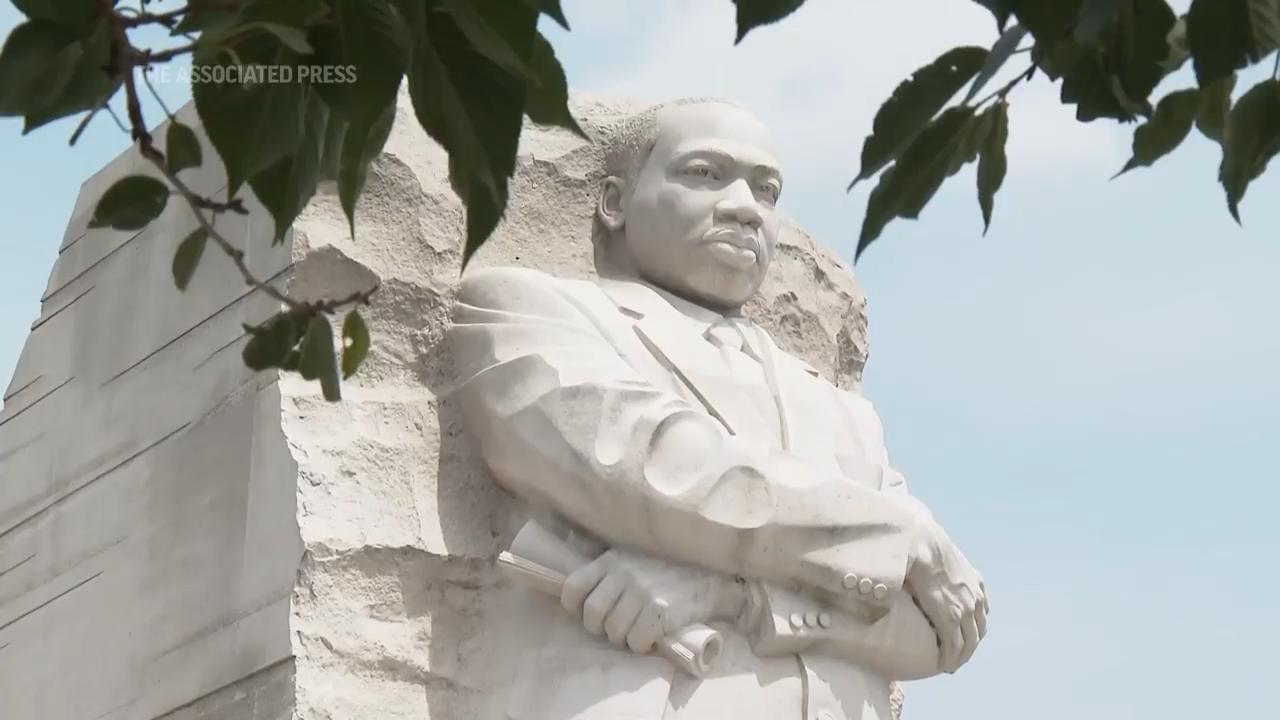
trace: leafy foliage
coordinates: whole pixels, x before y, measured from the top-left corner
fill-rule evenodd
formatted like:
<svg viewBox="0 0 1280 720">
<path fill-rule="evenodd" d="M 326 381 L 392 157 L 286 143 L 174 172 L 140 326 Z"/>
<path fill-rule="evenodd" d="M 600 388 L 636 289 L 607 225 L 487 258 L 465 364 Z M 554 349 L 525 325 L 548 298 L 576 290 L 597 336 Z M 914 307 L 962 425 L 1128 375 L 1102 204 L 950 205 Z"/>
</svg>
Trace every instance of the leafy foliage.
<svg viewBox="0 0 1280 720">
<path fill-rule="evenodd" d="M 1151 120 L 1141 126 L 1135 131 L 1133 143 L 1133 155 L 1118 175 L 1139 167 L 1146 167 L 1176 149 L 1189 134 L 1201 105 L 1200 90 L 1192 88 L 1171 93 L 1160 101 Z"/>
<path fill-rule="evenodd" d="M 107 227 L 118 230 L 133 231 L 142 229 L 162 213 L 168 202 L 169 190 L 165 184 L 154 177 L 135 175 L 123 178 L 112 185 L 99 200 L 89 224 L 90 228 Z"/>
<path fill-rule="evenodd" d="M 354 374 L 367 355 L 370 344 L 370 334 L 361 315 L 358 310 L 352 310 L 345 319 L 343 325 L 343 336 L 344 346 L 342 354 L 342 365 L 343 379 L 347 379 Z"/>
<path fill-rule="evenodd" d="M 1220 144 L 1225 143 L 1225 131 L 1232 105 L 1232 94 L 1237 82 L 1237 78 L 1234 74 L 1214 81 L 1208 85 L 1200 87 L 1201 102 L 1195 121 L 1197 128 L 1208 138 Z"/>
<path fill-rule="evenodd" d="M 182 292 L 186 289 L 196 270 L 208 240 L 208 232 L 202 227 L 193 231 L 179 244 L 172 262 L 172 273 L 176 287 Z"/>
<path fill-rule="evenodd" d="M 1188 42 L 1199 84 L 1205 85 L 1222 78 L 1262 58 L 1275 49 L 1280 41 L 1280 3 L 1275 0 L 1193 0 L 1188 13 Z"/>
<path fill-rule="evenodd" d="M 308 322 L 299 349 L 298 371 L 302 378 L 309 380 L 319 379 L 325 400 L 333 402 L 341 399 L 340 387 L 332 331 L 329 321 L 322 315 L 313 315 Z"/>
<path fill-rule="evenodd" d="M 416 121 L 448 153 L 451 185 L 466 207 L 463 266 L 504 218 L 522 124 L 526 119 L 585 136 L 569 109 L 567 78 L 550 42 L 538 30 L 541 17 L 570 28 L 559 0 L 194 0 L 164 13 L 107 0 L 11 0 L 25 17 L 0 46 L 0 116 L 23 116 L 25 133 L 64 117 L 85 114 L 71 140 L 120 94 L 138 150 L 164 178 L 136 175 L 121 179 L 98 199 L 90 226 L 135 231 L 152 223 L 177 196 L 199 217 L 199 228 L 176 244 L 172 270 L 177 289 L 187 288 L 209 246 L 229 257 L 247 283 L 282 303 L 282 311 L 248 331 L 242 356 L 250 368 L 292 371 L 319 382 L 326 398 L 335 399 L 369 353 L 371 337 L 357 306 L 369 303 L 376 287 L 341 298 L 301 303 L 251 274 L 243 251 L 217 233 L 217 215 L 246 212 L 240 198 L 246 184 L 274 219 L 274 242 L 280 242 L 322 182 L 333 180 L 352 235 L 370 168 L 386 143 L 396 119 L 396 98 L 405 83 Z M 972 0 L 993 14 L 996 32 L 989 46 L 950 49 L 903 81 L 877 112 L 852 183 L 880 176 L 869 197 L 855 256 L 881 237 L 893 219 L 917 219 L 948 177 L 975 162 L 978 203 L 985 233 L 1010 167 L 1006 150 L 1014 89 L 1039 74 L 1060 85 L 1060 97 L 1082 123 L 1106 119 L 1136 122 L 1132 157 L 1121 172 L 1152 164 L 1184 143 L 1193 126 L 1223 149 L 1218 175 L 1234 218 L 1248 188 L 1280 150 L 1280 81 L 1273 77 L 1250 88 L 1233 104 L 1238 70 L 1263 61 L 1280 48 L 1280 0 L 1193 0 L 1188 13 L 1178 18 L 1166 0 Z M 201 126 L 225 167 L 227 195 L 221 200 L 196 196 L 181 177 L 205 160 L 195 131 L 171 118 L 162 151 L 154 145 L 138 100 L 139 82 L 153 66 L 191 54 L 194 102 Z M 737 43 L 756 28 L 785 19 L 806 0 L 720 0 L 734 2 Z M 144 49 L 132 45 L 132 30 L 163 25 L 178 46 Z M 1195 86 L 1155 91 L 1189 59 L 1195 71 Z M 1020 54 L 1030 62 L 993 91 L 987 89 Z M 339 362 L 329 317 L 344 313 Z M 284 81 L 255 74 L 265 67 L 288 75 Z"/>
<path fill-rule="evenodd" d="M 989 125 L 985 130 L 981 145 L 977 178 L 979 202 L 984 222 L 984 234 L 989 230 L 993 212 L 995 195 L 1003 184 L 1007 171 L 1007 161 L 1006 148 L 1008 136 L 1008 103 L 1001 101 L 994 104 L 985 112 L 990 115 Z"/>
<path fill-rule="evenodd" d="M 1229 209 L 1236 220 L 1240 222 L 1238 205 L 1243 198 L 1250 183 L 1264 172 L 1270 160 L 1280 153 L 1280 81 L 1267 80 L 1253 87 L 1241 97 L 1230 113 L 1225 136 L 1224 155 L 1220 171 L 1220 179 L 1226 191 Z"/>
<path fill-rule="evenodd" d="M 859 181 L 871 177 L 900 154 L 955 93 L 975 76 L 983 66 L 988 54 L 987 49 L 976 47 L 960 47 L 947 52 L 930 64 L 918 70 L 908 79 L 901 83 L 875 116 L 872 133 L 864 142 L 861 158 L 861 170 L 851 183 L 850 188 Z"/>
<path fill-rule="evenodd" d="M 186 169 L 200 166 L 203 162 L 201 146 L 195 133 L 191 128 L 176 121 L 171 121 L 166 135 L 165 152 L 168 168 L 171 173 L 176 174 Z"/>
<path fill-rule="evenodd" d="M 734 0 L 736 7 L 736 21 L 737 27 L 735 39 L 735 44 L 740 43 L 751 30 L 759 26 L 776 22 L 784 18 L 802 6 L 805 0 Z"/>
</svg>

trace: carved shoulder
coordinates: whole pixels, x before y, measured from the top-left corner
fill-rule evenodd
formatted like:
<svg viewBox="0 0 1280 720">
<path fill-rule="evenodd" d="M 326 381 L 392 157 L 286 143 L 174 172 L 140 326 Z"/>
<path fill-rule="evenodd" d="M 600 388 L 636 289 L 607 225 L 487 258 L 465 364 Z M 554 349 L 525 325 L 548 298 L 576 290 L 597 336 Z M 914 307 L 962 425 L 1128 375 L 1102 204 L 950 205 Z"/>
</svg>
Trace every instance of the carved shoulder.
<svg viewBox="0 0 1280 720">
<path fill-rule="evenodd" d="M 479 269 L 469 273 L 463 278 L 458 295 L 458 302 L 477 307 L 501 310 L 518 310 L 532 303 L 535 308 L 550 302 L 561 295 L 558 280 L 545 272 L 526 268 L 512 267 L 495 267 Z"/>
<path fill-rule="evenodd" d="M 507 318 L 519 317 L 525 322 L 548 322 L 598 328 L 618 313 L 601 289 L 594 282 L 558 278 L 538 270 L 516 267 L 482 268 L 468 274 L 462 281 L 453 314 L 455 322 L 491 322 L 495 312 Z"/>
</svg>

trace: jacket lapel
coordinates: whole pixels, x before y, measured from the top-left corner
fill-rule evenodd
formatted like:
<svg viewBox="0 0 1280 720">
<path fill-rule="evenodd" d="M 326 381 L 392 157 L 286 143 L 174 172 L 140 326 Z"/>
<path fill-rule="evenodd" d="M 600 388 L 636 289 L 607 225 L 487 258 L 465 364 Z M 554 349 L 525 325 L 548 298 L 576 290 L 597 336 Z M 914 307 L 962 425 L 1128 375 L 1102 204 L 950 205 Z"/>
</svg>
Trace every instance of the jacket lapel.
<svg viewBox="0 0 1280 720">
<path fill-rule="evenodd" d="M 814 403 L 813 383 L 820 379 L 818 372 L 806 363 L 779 349 L 770 336 L 763 328 L 757 326 L 757 333 L 765 358 L 766 371 L 777 402 L 785 449 L 811 459 L 829 456 L 831 448 L 830 437 L 838 431 L 823 403 Z"/>
<path fill-rule="evenodd" d="M 676 376 L 691 398 L 696 400 L 732 434 L 764 439 L 773 435 L 751 400 L 727 374 L 727 369 L 718 349 L 703 337 L 696 322 L 680 313 L 670 302 L 655 290 L 639 282 L 601 278 L 600 285 L 623 312 L 634 320 L 634 331 L 639 340 L 660 364 Z"/>
</svg>

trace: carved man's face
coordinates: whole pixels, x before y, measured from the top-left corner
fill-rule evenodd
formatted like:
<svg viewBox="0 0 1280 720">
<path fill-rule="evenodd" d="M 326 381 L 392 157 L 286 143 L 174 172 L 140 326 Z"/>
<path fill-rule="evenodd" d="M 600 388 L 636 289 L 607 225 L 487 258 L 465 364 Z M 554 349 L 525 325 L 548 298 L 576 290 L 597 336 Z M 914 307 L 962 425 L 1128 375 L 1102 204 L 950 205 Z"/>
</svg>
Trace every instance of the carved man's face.
<svg viewBox="0 0 1280 720">
<path fill-rule="evenodd" d="M 629 192 L 621 188 L 619 180 L 611 178 L 601 202 L 602 217 L 619 229 L 633 271 L 645 280 L 686 299 L 721 310 L 736 309 L 746 302 L 762 284 L 774 253 L 779 223 L 775 207 L 783 185 L 779 167 L 767 130 L 755 117 L 743 110 L 721 103 L 700 103 L 663 108 L 658 115 L 658 140 Z"/>
</svg>

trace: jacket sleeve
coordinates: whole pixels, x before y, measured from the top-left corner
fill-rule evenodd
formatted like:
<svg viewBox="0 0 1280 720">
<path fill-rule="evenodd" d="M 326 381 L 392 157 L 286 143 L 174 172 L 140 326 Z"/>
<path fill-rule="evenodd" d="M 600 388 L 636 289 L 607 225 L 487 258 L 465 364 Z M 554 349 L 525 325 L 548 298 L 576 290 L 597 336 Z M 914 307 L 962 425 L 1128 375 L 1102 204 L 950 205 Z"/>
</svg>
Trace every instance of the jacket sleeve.
<svg viewBox="0 0 1280 720">
<path fill-rule="evenodd" d="M 937 635 L 922 612 L 906 592 L 893 593 L 887 611 L 877 615 L 852 609 L 833 607 L 802 594 L 792 592 L 768 583 L 754 583 L 748 608 L 741 623 L 755 653 L 762 656 L 816 653 L 846 660 L 856 665 L 874 670 L 890 681 L 916 680 L 940 674 Z"/>
<path fill-rule="evenodd" d="M 912 514 L 881 493 L 815 469 L 794 455 L 764 448 L 728 433 L 705 410 L 653 385 L 632 368 L 556 280 L 532 269 L 496 269 L 473 273 L 463 282 L 446 342 L 456 375 L 453 393 L 495 479 L 515 496 L 551 509 L 604 540 L 721 572 L 817 590 L 854 606 L 868 601 L 852 589 L 862 577 L 893 590 L 901 589 L 916 520 Z"/>
</svg>

